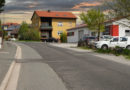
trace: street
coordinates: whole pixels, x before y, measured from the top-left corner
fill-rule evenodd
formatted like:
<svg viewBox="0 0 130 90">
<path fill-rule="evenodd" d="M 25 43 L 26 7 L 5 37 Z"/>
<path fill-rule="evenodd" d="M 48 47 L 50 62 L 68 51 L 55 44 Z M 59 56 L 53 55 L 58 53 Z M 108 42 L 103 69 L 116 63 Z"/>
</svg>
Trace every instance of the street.
<svg viewBox="0 0 130 90">
<path fill-rule="evenodd" d="M 21 48 L 22 54 L 22 58 L 15 61 L 19 64 L 21 64 L 21 66 L 19 66 L 20 71 L 19 72 L 18 79 L 16 82 L 15 86 L 12 86 L 13 85 L 10 81 L 8 84 L 6 90 L 130 90 L 130 84 L 129 86 L 130 80 L 130 74 L 129 69 L 130 71 L 130 66 L 111 61 L 101 58 L 95 56 L 91 53 L 83 52 L 78 52 L 52 46 L 47 43 L 33 42 L 20 42 L 22 43 L 17 43 Z M 11 86 L 11 87 L 16 87 L 16 89 L 12 89 L 8 88 Z M 14 76 L 16 75 L 15 73 Z"/>
</svg>

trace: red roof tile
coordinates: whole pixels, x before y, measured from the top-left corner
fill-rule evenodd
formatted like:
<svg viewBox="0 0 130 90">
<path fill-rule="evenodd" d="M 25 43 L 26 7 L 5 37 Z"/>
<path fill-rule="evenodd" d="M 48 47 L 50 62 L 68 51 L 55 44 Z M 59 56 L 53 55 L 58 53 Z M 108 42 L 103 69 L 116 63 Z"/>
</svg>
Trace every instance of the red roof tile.
<svg viewBox="0 0 130 90">
<path fill-rule="evenodd" d="M 76 19 L 76 16 L 70 12 L 65 12 L 51 11 L 35 11 L 36 14 L 40 17 L 46 17 L 59 18 L 71 18 Z"/>
<path fill-rule="evenodd" d="M 6 26 L 15 25 L 20 25 L 17 23 L 6 23 L 1 25 L 8 25 Z"/>
</svg>

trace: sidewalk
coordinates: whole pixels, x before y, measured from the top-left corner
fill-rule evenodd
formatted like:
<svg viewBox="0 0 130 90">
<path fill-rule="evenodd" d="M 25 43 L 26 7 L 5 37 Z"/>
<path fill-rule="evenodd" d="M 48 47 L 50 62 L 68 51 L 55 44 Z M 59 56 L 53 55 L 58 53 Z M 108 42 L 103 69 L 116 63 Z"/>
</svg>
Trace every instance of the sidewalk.
<svg viewBox="0 0 130 90">
<path fill-rule="evenodd" d="M 15 54 L 16 50 L 16 46 L 15 46 L 8 42 L 4 42 L 4 46 L 1 50 L 0 48 L 0 85 L 3 80 L 11 64 L 14 59 Z"/>
<path fill-rule="evenodd" d="M 78 52 L 82 52 L 91 54 L 98 57 L 112 61 L 119 63 L 125 64 L 126 65 L 130 65 L 130 60 L 129 60 L 122 56 L 116 56 L 112 54 L 105 54 L 97 53 L 92 50 L 88 50 L 77 48 L 77 44 L 72 44 L 74 43 L 70 44 L 72 43 L 50 43 L 50 45 L 57 47 L 63 48 L 74 51 Z"/>
</svg>

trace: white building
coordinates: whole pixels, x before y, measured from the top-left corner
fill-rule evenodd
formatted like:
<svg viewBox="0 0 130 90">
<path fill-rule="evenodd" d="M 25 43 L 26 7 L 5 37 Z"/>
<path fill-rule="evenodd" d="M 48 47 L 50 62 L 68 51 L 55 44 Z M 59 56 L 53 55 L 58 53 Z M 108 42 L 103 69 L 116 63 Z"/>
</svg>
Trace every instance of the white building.
<svg viewBox="0 0 130 90">
<path fill-rule="evenodd" d="M 93 33 L 87 28 L 86 24 L 81 24 L 83 25 L 80 25 L 74 28 L 68 29 L 67 34 L 67 42 L 70 43 L 76 43 L 83 38 L 84 35 L 88 36 L 92 36 Z"/>
<path fill-rule="evenodd" d="M 105 33 L 112 36 L 120 36 L 121 37 L 126 36 L 130 36 L 130 20 L 129 20 L 125 17 L 123 18 L 119 18 L 115 19 L 105 22 L 106 29 L 104 30 L 107 30 L 103 33 L 105 34 Z"/>
<path fill-rule="evenodd" d="M 110 35 L 114 37 L 119 36 L 121 37 L 126 36 L 130 36 L 130 20 L 129 20 L 125 17 L 121 17 L 123 18 L 119 18 L 113 19 L 104 23 L 105 25 L 105 30 L 102 34 L 101 32 L 101 35 Z M 67 39 L 68 43 L 75 43 L 73 42 L 77 43 L 81 38 L 82 40 L 83 36 L 95 36 L 95 33 L 88 29 L 87 26 L 88 25 L 83 24 L 74 28 L 68 29 Z"/>
</svg>

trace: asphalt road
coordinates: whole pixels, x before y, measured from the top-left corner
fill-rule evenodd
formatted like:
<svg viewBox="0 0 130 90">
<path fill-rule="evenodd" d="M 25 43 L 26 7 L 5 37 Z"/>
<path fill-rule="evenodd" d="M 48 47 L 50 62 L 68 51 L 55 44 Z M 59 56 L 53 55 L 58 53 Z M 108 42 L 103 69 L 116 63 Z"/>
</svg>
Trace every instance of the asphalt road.
<svg viewBox="0 0 130 90">
<path fill-rule="evenodd" d="M 54 47 L 44 43 L 35 43 L 29 42 L 31 43 L 23 43 L 31 47 L 37 51 L 42 57 L 41 62 L 43 62 L 49 65 L 57 74 L 62 80 L 65 84 L 65 85 L 68 89 L 69 90 L 130 90 L 130 66 L 114 62 L 97 57 L 92 55 L 92 53 L 85 53 L 87 52 L 81 53 L 77 52 L 61 48 Z"/>
<path fill-rule="evenodd" d="M 7 73 L 10 66 L 14 59 L 14 57 L 16 53 L 16 46 L 8 42 L 4 42 L 4 48 L 0 50 L 0 84 L 1 84 L 6 74 Z"/>
</svg>

